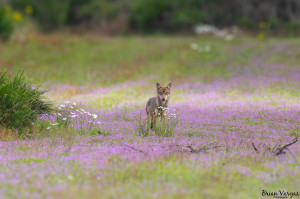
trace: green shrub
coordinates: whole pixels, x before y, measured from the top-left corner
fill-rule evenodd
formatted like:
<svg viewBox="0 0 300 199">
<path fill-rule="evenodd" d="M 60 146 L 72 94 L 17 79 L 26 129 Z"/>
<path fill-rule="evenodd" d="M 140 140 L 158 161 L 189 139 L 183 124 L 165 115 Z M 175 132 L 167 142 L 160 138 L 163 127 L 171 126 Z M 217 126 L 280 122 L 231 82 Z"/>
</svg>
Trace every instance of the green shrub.
<svg viewBox="0 0 300 199">
<path fill-rule="evenodd" d="M 211 16 L 208 17 L 208 15 L 212 15 L 214 12 L 211 8 L 209 12 L 203 8 L 209 6 L 215 2 L 215 0 L 187 0 L 183 1 L 179 0 L 168 0 L 171 7 L 170 9 L 170 13 L 171 15 L 169 19 L 171 27 L 171 28 L 176 30 L 176 28 L 185 27 L 191 27 L 198 24 L 205 23 L 206 23 L 205 18 L 214 18 Z"/>
<path fill-rule="evenodd" d="M 70 10 L 71 0 L 59 0 L 61 1 L 53 0 L 11 0 L 11 3 L 13 7 L 23 12 L 27 5 L 28 6 L 32 7 L 34 11 L 33 16 L 39 24 L 42 30 L 47 31 L 51 31 L 55 29 L 63 26 L 66 24 L 69 11 Z"/>
<path fill-rule="evenodd" d="M 280 24 L 279 21 L 278 17 L 274 16 L 271 16 L 268 20 L 268 22 L 270 26 L 271 29 L 274 30 L 278 30 Z"/>
<path fill-rule="evenodd" d="M 243 16 L 237 16 L 237 24 L 242 27 L 249 28 L 247 29 L 251 29 L 255 28 L 255 22 L 251 18 Z"/>
<path fill-rule="evenodd" d="M 14 130 L 21 134 L 27 129 L 29 129 L 32 127 L 32 123 L 36 120 L 38 115 L 46 114 L 51 112 L 51 103 L 44 101 L 44 97 L 42 95 L 46 92 L 32 87 L 32 83 L 26 80 L 23 73 L 20 73 L 10 77 L 7 76 L 7 73 L 2 71 L 0 74 L 0 126 Z"/>
<path fill-rule="evenodd" d="M 168 8 L 168 2 L 165 0 L 135 0 L 132 4 L 131 8 L 132 20 L 134 24 L 135 25 L 142 30 L 147 31 L 151 31 L 151 28 L 156 25 L 158 25 L 154 23 L 159 23 L 160 20 L 162 20 L 163 14 Z"/>
<path fill-rule="evenodd" d="M 84 18 L 89 18 L 95 21 L 107 20 L 117 18 L 118 15 L 122 13 L 123 9 L 126 9 L 126 4 L 124 0 L 113 0 L 115 1 L 107 0 L 91 0 L 87 3 L 83 4 L 82 5 L 81 7 L 77 9 L 77 15 Z"/>
<path fill-rule="evenodd" d="M 289 22 L 286 24 L 286 28 L 290 36 L 295 36 L 299 31 L 299 27 L 300 27 L 298 23 L 293 22 Z"/>
<path fill-rule="evenodd" d="M 14 22 L 13 14 L 10 7 L 8 6 L 6 6 L 0 5 L 0 40 L 8 40 L 13 32 L 14 28 Z"/>
<path fill-rule="evenodd" d="M 54 29 L 62 26 L 66 24 L 68 14 L 70 7 L 70 0 L 56 1 L 58 0 L 44 0 L 42 1 L 34 1 L 34 3 L 33 7 L 35 7 L 36 11 L 35 15 L 39 23 L 43 30 L 48 31 L 50 31 Z"/>
<path fill-rule="evenodd" d="M 195 7 L 193 8 L 186 7 L 182 9 L 176 9 L 174 12 L 172 19 L 172 26 L 175 27 L 181 27 L 192 26 L 199 23 L 203 23 L 204 19 L 204 11 L 203 11 L 200 9 Z"/>
<path fill-rule="evenodd" d="M 299 14 L 295 13 L 291 13 L 288 9 L 282 9 L 281 4 L 275 4 L 270 1 L 266 4 L 266 2 L 256 3 L 255 5 L 250 2 L 243 2 L 235 0 L 59 0 L 8 0 L 14 8 L 19 10 L 28 14 L 32 12 L 33 16 L 39 23 L 43 30 L 50 31 L 56 28 L 66 25 L 83 25 L 83 27 L 95 27 L 99 30 L 110 29 L 112 33 L 122 33 L 130 28 L 134 31 L 149 32 L 162 31 L 169 32 L 173 31 L 177 32 L 182 30 L 192 30 L 192 27 L 199 24 L 211 24 L 220 27 L 226 27 L 234 25 L 238 25 L 244 28 L 257 30 L 257 24 L 262 21 L 268 22 L 271 30 L 279 30 L 283 25 L 292 36 L 298 33 L 298 29 Z M 2 12 L 0 9 L 0 32 L 3 31 L 1 26 L 5 26 L 6 33 L 1 37 L 6 37 L 11 30 L 11 26 L 4 14 L 2 5 Z M 296 1 L 287 2 L 287 7 L 296 5 Z M 34 11 L 26 12 L 28 5 Z M 266 5 L 270 7 L 270 12 L 265 9 Z M 271 10 L 279 10 L 275 13 Z M 291 15 L 290 20 L 286 17 Z"/>
</svg>

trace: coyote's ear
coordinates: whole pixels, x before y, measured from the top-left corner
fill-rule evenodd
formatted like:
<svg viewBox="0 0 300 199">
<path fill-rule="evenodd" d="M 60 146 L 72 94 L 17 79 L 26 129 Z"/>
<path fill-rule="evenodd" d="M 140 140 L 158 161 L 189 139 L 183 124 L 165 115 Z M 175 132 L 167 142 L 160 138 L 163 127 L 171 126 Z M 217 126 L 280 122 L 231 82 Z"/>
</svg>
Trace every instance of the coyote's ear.
<svg viewBox="0 0 300 199">
<path fill-rule="evenodd" d="M 157 89 L 160 89 L 161 87 L 161 86 L 158 82 L 156 85 Z"/>
<path fill-rule="evenodd" d="M 167 86 L 167 88 L 169 88 L 170 89 L 172 85 L 170 82 Z"/>
</svg>

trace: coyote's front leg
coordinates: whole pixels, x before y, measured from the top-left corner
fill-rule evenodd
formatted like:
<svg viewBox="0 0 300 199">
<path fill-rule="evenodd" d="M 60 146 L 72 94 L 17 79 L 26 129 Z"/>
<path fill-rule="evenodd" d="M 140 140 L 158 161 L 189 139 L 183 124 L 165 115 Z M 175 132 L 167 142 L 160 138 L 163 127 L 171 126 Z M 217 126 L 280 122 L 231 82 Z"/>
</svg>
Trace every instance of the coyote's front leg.
<svg viewBox="0 0 300 199">
<path fill-rule="evenodd" d="M 149 114 L 151 113 L 147 114 L 147 127 L 149 133 L 150 131 L 150 130 L 152 127 L 152 119 L 153 121 L 151 114 Z"/>
<path fill-rule="evenodd" d="M 156 132 L 157 118 L 157 114 L 153 114 L 153 128 L 154 132 Z"/>
</svg>

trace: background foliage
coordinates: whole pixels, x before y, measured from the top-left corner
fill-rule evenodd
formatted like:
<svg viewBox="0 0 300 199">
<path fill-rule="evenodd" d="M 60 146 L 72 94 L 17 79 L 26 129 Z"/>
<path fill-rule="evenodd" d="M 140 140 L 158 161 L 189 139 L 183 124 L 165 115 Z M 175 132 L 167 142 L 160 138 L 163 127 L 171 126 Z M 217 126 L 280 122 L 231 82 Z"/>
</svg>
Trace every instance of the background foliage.
<svg viewBox="0 0 300 199">
<path fill-rule="evenodd" d="M 11 5 L 16 9 L 23 10 L 25 6 L 30 6 L 34 9 L 33 18 L 38 21 L 43 30 L 49 31 L 64 25 L 74 27 L 87 27 L 96 29 L 107 30 L 114 33 L 122 33 L 126 31 L 153 32 L 157 31 L 168 32 L 177 32 L 189 30 L 195 25 L 205 23 L 213 24 L 222 27 L 236 25 L 246 28 L 255 30 L 259 29 L 258 23 L 263 22 L 269 24 L 269 29 L 279 31 L 286 30 L 294 34 L 298 31 L 300 15 L 300 2 L 295 0 L 264 0 L 260 1 L 254 0 L 154 0 L 63 0 L 46 0 L 42 1 L 36 0 L 10 0 Z"/>
<path fill-rule="evenodd" d="M 13 31 L 14 26 L 14 22 L 12 13 L 10 9 L 9 8 L 2 5 L 0 5 L 0 39 L 4 40 L 8 40 Z"/>
</svg>

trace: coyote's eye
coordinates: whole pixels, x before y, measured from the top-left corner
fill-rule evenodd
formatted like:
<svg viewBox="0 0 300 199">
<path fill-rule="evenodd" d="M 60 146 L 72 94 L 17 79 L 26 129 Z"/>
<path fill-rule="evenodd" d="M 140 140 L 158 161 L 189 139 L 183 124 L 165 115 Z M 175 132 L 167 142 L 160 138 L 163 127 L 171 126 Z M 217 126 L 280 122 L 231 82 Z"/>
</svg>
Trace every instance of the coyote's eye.
<svg viewBox="0 0 300 199">
<path fill-rule="evenodd" d="M 162 95 L 162 92 L 159 92 L 159 95 Z"/>
</svg>

